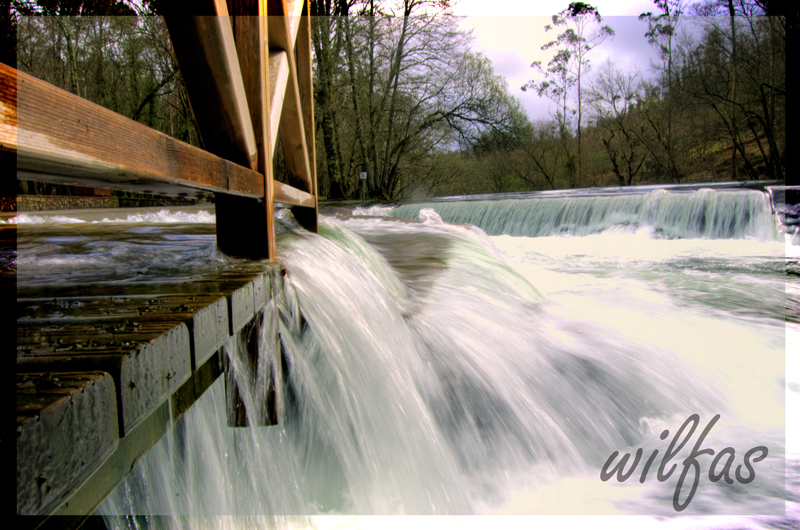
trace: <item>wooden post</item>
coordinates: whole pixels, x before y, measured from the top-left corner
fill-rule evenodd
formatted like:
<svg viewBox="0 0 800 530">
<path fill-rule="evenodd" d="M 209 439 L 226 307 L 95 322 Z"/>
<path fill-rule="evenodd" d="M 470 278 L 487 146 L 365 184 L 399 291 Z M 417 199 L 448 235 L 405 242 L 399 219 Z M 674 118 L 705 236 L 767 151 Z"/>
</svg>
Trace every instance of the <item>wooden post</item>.
<svg viewBox="0 0 800 530">
<path fill-rule="evenodd" d="M 243 2 L 239 0 L 228 0 L 228 10 L 231 16 L 234 38 L 258 150 L 257 170 L 265 176 L 265 199 L 263 203 L 252 207 L 250 222 L 257 226 L 257 236 L 266 235 L 268 259 L 275 259 L 274 205 L 271 132 L 270 127 L 270 92 L 269 79 L 267 7 L 265 2 Z M 259 345 L 262 326 L 269 326 L 268 334 L 272 333 L 272 326 L 261 315 L 247 326 L 241 335 L 243 357 L 238 361 L 246 365 L 245 373 L 251 375 L 250 385 L 255 389 L 264 391 L 263 402 L 264 412 L 263 417 L 248 418 L 241 395 L 242 390 L 235 379 L 245 374 L 236 374 L 226 358 L 226 380 L 228 411 L 228 426 L 235 427 L 273 425 L 278 423 L 279 417 L 277 393 L 281 392 L 279 374 L 280 366 L 275 363 L 267 367 L 269 384 L 263 389 L 256 389 L 256 374 L 260 368 L 259 363 L 266 362 L 267 358 L 259 358 L 259 348 L 267 348 L 270 352 L 277 346 L 272 344 Z M 248 207 L 247 202 L 237 198 L 221 197 L 223 204 L 232 207 L 232 211 L 226 211 L 228 218 L 237 224 L 231 228 L 236 238 L 256 236 L 237 221 L 243 207 Z M 232 240 L 231 234 L 226 234 L 226 240 Z M 218 209 L 218 238 L 219 234 L 219 213 Z M 246 240 L 239 245 L 246 245 Z"/>
<path fill-rule="evenodd" d="M 238 40 L 236 39 L 225 2 L 214 1 L 214 10 L 218 16 L 208 17 L 164 16 L 205 147 L 209 151 L 239 164 L 248 166 L 266 176 L 263 182 L 264 200 L 228 194 L 217 193 L 215 197 L 218 247 L 224 254 L 253 259 L 275 259 L 273 217 L 272 182 L 265 160 L 271 160 L 271 153 L 266 145 L 264 125 L 268 106 L 263 80 L 268 78 L 262 51 L 265 40 L 258 17 L 239 17 L 237 26 Z"/>
<path fill-rule="evenodd" d="M 285 60 L 288 73 L 280 117 L 280 133 L 290 185 L 315 196 L 314 209 L 299 207 L 292 208 L 292 212 L 300 224 L 310 231 L 318 231 L 318 219 L 316 200 L 316 175 L 313 123 L 313 96 L 311 70 L 310 23 L 308 16 L 308 0 L 297 0 L 291 3 L 284 0 L 269 0 L 269 45 L 272 52 L 271 63 L 276 64 L 281 71 Z M 273 108 L 277 109 L 276 101 L 283 88 L 283 75 L 274 76 Z"/>
<path fill-rule="evenodd" d="M 313 74 L 311 56 L 311 42 L 309 6 L 307 1 L 303 1 L 303 9 L 296 42 L 297 58 L 298 85 L 301 104 L 303 111 L 303 121 L 309 168 L 309 193 L 313 195 L 315 203 L 313 208 L 293 207 L 292 212 L 300 224 L 311 231 L 318 232 L 318 198 L 316 168 L 315 137 L 315 131 L 313 107 Z"/>
</svg>

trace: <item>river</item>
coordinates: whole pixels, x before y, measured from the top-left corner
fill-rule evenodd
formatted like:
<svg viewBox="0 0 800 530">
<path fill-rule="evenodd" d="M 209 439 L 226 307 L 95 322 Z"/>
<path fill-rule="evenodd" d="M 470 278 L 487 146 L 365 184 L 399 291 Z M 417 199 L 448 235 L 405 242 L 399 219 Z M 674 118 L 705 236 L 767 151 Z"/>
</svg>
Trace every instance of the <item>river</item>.
<svg viewBox="0 0 800 530">
<path fill-rule="evenodd" d="M 335 210 L 321 218 L 319 236 L 302 231 L 287 210 L 279 213 L 278 249 L 289 280 L 277 304 L 287 365 L 284 422 L 272 428 L 229 429 L 225 424 L 224 384 L 221 378 L 141 462 L 97 511 L 115 528 L 386 527 L 624 527 L 796 528 L 800 522 L 799 497 L 798 378 L 800 242 L 775 214 L 768 194 L 751 190 L 648 190 L 611 196 L 449 202 Z M 18 284 L 91 281 L 93 277 L 137 282 L 177 274 L 189 281 L 207 267 L 228 262 L 214 248 L 213 212 L 143 212 L 92 220 L 28 215 L 19 217 Z M 611 472 L 625 454 L 631 454 L 622 471 Z M 638 467 L 625 478 L 640 448 Z"/>
</svg>

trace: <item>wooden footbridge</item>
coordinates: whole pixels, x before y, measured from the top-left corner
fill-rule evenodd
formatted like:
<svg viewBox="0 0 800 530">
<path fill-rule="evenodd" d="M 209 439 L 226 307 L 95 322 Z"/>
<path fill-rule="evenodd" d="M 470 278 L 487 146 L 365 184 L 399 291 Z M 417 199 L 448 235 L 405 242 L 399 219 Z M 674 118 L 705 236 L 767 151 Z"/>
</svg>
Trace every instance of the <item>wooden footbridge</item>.
<svg viewBox="0 0 800 530">
<path fill-rule="evenodd" d="M 125 477 L 137 462 L 221 374 L 228 372 L 229 425 L 276 423 L 280 413 L 280 368 L 276 372 L 264 418 L 243 418 L 223 348 L 235 336 L 250 344 L 261 309 L 272 304 L 284 278 L 276 256 L 273 217 L 276 202 L 291 207 L 295 218 L 310 231 L 317 230 L 317 211 L 309 0 L 205 0 L 198 7 L 205 17 L 166 13 L 164 17 L 200 132 L 204 150 L 186 144 L 0 63 L 0 152 L 16 157 L 18 179 L 190 196 L 198 191 L 215 194 L 217 247 L 226 254 L 258 261 L 189 283 L 164 278 L 155 283 L 130 282 L 49 286 L 17 285 L 17 515 L 28 515 L 25 526 L 77 527 Z M 272 180 L 272 156 L 280 133 L 290 185 Z M 5 226 L 5 239 L 14 237 L 13 227 Z M 267 318 L 276 318 L 276 311 L 266 311 Z M 272 346 L 279 351 L 277 335 Z"/>
</svg>

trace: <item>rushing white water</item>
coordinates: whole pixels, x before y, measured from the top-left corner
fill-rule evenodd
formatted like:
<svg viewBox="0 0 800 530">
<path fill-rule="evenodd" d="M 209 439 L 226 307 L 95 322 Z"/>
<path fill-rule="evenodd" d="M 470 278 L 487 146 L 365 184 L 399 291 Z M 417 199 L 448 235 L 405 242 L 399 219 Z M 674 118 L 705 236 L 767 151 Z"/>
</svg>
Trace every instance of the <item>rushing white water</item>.
<svg viewBox="0 0 800 530">
<path fill-rule="evenodd" d="M 436 213 L 424 209 L 421 224 L 381 218 L 321 219 L 319 236 L 297 229 L 285 214 L 278 243 L 288 282 L 277 303 L 286 362 L 285 418 L 279 427 L 235 429 L 226 427 L 224 382 L 220 379 L 149 454 L 99 509 L 102 514 L 166 515 L 170 518 L 107 519 L 117 527 L 267 527 L 504 526 L 662 526 L 732 528 L 795 528 L 798 523 L 798 400 L 797 247 L 777 234 L 775 217 L 764 218 L 756 199 L 746 218 L 704 214 L 706 226 L 739 228 L 692 229 L 675 222 L 621 221 L 609 212 L 586 228 L 559 229 L 554 223 L 538 237 L 487 235 L 477 227 L 444 224 Z M 163 228 L 143 223 L 116 228 L 118 242 L 97 253 L 89 242 L 54 240 L 52 235 L 20 247 L 20 282 L 33 281 L 50 268 L 53 282 L 62 263 L 56 255 L 70 245 L 69 257 L 104 255 L 106 268 L 128 264 L 135 234 L 148 233 L 148 257 L 169 269 L 199 267 L 204 257 L 223 263 L 206 228 L 193 237 L 187 225 L 172 235 Z M 718 453 L 732 447 L 731 483 L 708 480 L 713 455 L 698 456 L 699 482 L 687 509 L 677 512 L 672 499 L 685 462 L 701 432 L 718 413 L 719 419 L 701 445 Z M 696 433 L 672 461 L 678 469 L 663 483 L 656 476 L 670 441 L 692 414 L 700 415 Z M 599 477 L 611 452 L 632 453 L 644 449 L 637 471 L 624 483 Z M 755 480 L 743 484 L 735 474 L 750 449 L 767 447 L 767 458 L 750 457 Z M 354 517 L 349 515 L 447 514 L 461 517 L 425 519 Z M 706 198 L 683 194 L 684 209 L 695 210 Z M 643 484 L 640 472 L 654 450 L 659 451 Z M 678 499 L 685 503 L 695 476 L 690 473 Z M 175 237 L 190 250 L 175 258 Z M 621 514 L 625 517 L 569 518 L 587 514 Z M 47 254 L 50 265 L 39 267 L 36 256 Z M 540 516 L 495 518 L 492 513 Z M 665 226 L 683 226 L 683 237 Z"/>
<path fill-rule="evenodd" d="M 600 232 L 616 226 L 650 227 L 660 236 L 680 238 L 699 238 L 710 239 L 751 237 L 761 240 L 774 240 L 779 234 L 768 195 L 758 190 L 725 190 L 703 189 L 689 192 L 658 189 L 645 193 L 627 193 L 610 196 L 591 197 L 542 198 L 531 200 L 510 200 L 455 202 L 431 204 L 411 204 L 398 207 L 391 213 L 398 216 L 415 218 L 421 209 L 434 208 L 446 222 L 474 224 L 481 227 L 490 235 L 505 235 L 534 237 L 560 234 L 581 236 Z"/>
</svg>

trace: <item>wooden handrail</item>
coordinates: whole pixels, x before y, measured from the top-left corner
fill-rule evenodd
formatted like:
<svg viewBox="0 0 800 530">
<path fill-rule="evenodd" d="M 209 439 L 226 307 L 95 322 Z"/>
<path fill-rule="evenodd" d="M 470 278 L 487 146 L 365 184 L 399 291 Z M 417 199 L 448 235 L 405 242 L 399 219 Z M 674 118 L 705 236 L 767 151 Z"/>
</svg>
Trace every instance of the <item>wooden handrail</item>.
<svg viewBox="0 0 800 530">
<path fill-rule="evenodd" d="M 199 191 L 225 193 L 260 199 L 264 198 L 263 175 L 166 135 L 10 67 L 0 62 L 0 148 L 17 153 L 17 169 L 19 178 L 69 184 L 87 184 L 124 190 L 176 194 L 191 194 Z M 310 194 L 275 181 L 273 187 L 276 202 L 310 207 L 313 198 Z"/>
</svg>

